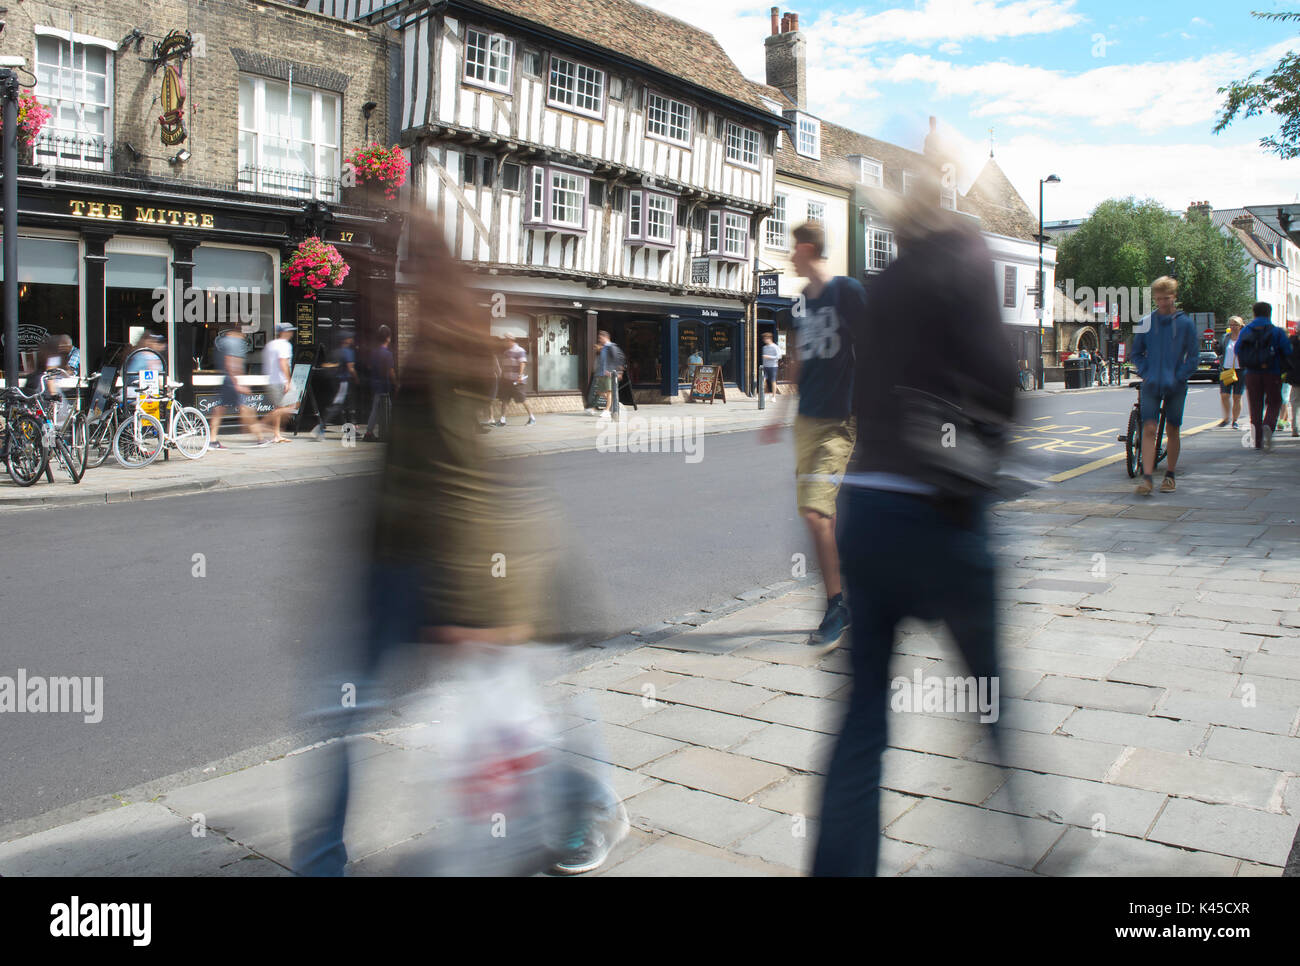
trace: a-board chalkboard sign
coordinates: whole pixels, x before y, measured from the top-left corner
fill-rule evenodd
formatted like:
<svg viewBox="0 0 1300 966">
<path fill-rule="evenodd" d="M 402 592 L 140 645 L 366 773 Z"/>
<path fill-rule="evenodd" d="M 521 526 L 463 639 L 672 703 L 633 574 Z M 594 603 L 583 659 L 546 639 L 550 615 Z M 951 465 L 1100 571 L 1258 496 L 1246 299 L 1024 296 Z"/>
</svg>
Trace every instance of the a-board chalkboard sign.
<svg viewBox="0 0 1300 966">
<path fill-rule="evenodd" d="M 721 366 L 711 365 L 699 365 L 694 368 L 693 380 L 689 398 L 691 402 L 708 400 L 712 404 L 715 398 L 720 398 L 725 404 L 726 400 Z"/>
</svg>

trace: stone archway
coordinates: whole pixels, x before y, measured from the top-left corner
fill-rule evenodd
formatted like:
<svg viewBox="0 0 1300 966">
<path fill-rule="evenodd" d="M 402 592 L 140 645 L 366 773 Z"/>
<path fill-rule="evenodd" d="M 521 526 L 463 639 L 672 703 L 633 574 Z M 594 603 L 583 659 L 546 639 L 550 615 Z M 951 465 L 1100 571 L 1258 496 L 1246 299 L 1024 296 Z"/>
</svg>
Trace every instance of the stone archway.
<svg viewBox="0 0 1300 966">
<path fill-rule="evenodd" d="M 1097 333 L 1095 328 L 1091 327 L 1082 327 L 1075 333 L 1074 344 L 1074 349 L 1076 354 L 1083 349 L 1087 349 L 1091 353 L 1096 354 L 1099 348 L 1099 342 Z"/>
</svg>

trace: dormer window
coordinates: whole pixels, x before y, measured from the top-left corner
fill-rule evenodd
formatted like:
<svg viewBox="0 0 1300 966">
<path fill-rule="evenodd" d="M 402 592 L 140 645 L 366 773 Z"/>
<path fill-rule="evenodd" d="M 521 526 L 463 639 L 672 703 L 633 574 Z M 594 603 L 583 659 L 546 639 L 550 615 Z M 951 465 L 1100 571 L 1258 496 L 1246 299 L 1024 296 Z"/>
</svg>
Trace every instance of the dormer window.
<svg viewBox="0 0 1300 966">
<path fill-rule="evenodd" d="M 797 126 L 796 149 L 799 154 L 809 158 L 820 159 L 820 123 L 818 119 L 802 115 L 797 115 Z"/>
<path fill-rule="evenodd" d="M 884 182 L 882 162 L 873 158 L 863 157 L 860 161 L 860 178 L 863 184 L 870 187 L 883 187 Z"/>
<path fill-rule="evenodd" d="M 467 82 L 499 91 L 508 91 L 510 87 L 514 42 L 504 36 L 468 28 L 466 32 L 464 78 Z"/>
</svg>

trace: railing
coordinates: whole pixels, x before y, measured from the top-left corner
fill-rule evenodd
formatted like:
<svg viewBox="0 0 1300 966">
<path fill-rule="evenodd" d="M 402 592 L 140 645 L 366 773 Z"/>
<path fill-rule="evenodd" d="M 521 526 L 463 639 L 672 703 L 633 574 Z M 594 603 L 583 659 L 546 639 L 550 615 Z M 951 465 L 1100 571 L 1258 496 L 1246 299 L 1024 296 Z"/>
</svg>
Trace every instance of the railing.
<svg viewBox="0 0 1300 966">
<path fill-rule="evenodd" d="M 316 199 L 328 202 L 338 202 L 340 198 L 340 178 L 323 177 L 262 167 L 244 166 L 239 169 L 237 186 L 239 190 L 279 195 L 307 200 Z"/>
<path fill-rule="evenodd" d="M 103 136 L 82 136 L 47 131 L 39 134 L 32 147 L 32 159 L 34 164 L 45 167 L 74 168 L 95 171 L 111 171 L 111 154 L 108 143 Z"/>
</svg>

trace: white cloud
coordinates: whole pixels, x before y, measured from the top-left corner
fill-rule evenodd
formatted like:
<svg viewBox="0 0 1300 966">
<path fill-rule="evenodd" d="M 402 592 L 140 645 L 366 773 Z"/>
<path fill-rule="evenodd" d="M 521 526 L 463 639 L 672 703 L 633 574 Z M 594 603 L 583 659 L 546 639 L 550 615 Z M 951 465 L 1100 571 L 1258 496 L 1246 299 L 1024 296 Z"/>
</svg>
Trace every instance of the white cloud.
<svg viewBox="0 0 1300 966">
<path fill-rule="evenodd" d="M 952 56 L 960 55 L 962 51 L 961 44 L 954 42 L 944 42 L 937 47 L 938 51 L 944 54 Z"/>
<path fill-rule="evenodd" d="M 816 30 L 864 38 L 875 44 L 900 42 L 915 46 L 927 46 L 935 42 L 961 40 L 987 40 L 1050 33 L 1074 26 L 1085 18 L 1074 10 L 1075 0 L 930 0 L 924 0 L 915 10 L 896 9 L 874 14 L 856 11 L 849 13 L 827 13 L 818 18 L 812 26 Z"/>
</svg>

